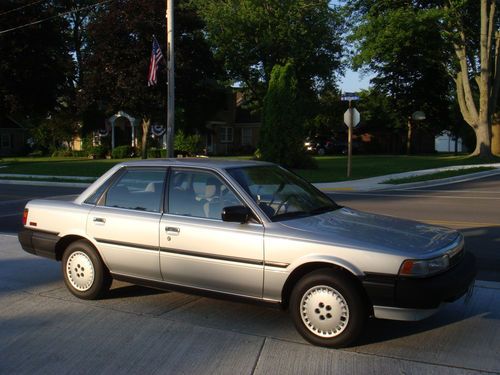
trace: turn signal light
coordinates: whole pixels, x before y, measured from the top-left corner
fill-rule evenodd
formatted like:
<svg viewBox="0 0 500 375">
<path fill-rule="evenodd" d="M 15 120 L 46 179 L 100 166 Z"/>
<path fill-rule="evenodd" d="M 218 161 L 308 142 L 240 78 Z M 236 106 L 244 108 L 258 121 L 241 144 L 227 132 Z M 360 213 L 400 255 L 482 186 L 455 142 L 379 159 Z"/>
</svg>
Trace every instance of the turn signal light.
<svg viewBox="0 0 500 375">
<path fill-rule="evenodd" d="M 25 208 L 23 213 L 23 217 L 22 221 L 23 225 L 26 225 L 27 224 L 28 214 L 29 210 L 26 208 Z"/>
</svg>

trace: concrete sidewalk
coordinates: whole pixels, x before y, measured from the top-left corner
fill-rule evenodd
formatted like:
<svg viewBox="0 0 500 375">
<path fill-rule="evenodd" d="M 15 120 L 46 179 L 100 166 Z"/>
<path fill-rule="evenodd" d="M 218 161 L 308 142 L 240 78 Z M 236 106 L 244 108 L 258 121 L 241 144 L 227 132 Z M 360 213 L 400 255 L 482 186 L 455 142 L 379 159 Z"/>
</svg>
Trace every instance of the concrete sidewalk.
<svg viewBox="0 0 500 375">
<path fill-rule="evenodd" d="M 437 186 L 452 183 L 465 182 L 490 176 L 500 174 L 500 162 L 493 164 L 471 165 L 446 167 L 423 170 L 406 172 L 387 175 L 363 179 L 339 182 L 321 183 L 314 183 L 316 187 L 324 191 L 367 191 L 393 189 L 400 189 L 429 186 Z M 485 171 L 447 178 L 410 183 L 400 184 L 387 184 L 383 182 L 393 179 L 399 179 L 426 175 L 446 171 L 458 170 L 463 169 L 476 168 L 479 167 L 492 167 L 496 170 Z"/>
<path fill-rule="evenodd" d="M 257 306 L 181 294 L 156 291 L 115 282 L 107 299 L 96 301 L 84 301 L 75 298 L 67 291 L 62 280 L 60 263 L 28 254 L 21 250 L 16 237 L 0 235 L 0 352 L 0 374 L 212 374 L 458 374 L 500 373 L 500 287 L 498 283 L 478 282 L 471 299 L 467 303 L 462 299 L 446 306 L 437 315 L 420 322 L 370 321 L 364 338 L 355 347 L 339 350 L 321 348 L 310 345 L 299 336 L 286 312 Z"/>
<path fill-rule="evenodd" d="M 487 164 L 456 166 L 438 168 L 406 172 L 355 180 L 337 182 L 313 183 L 316 187 L 324 191 L 366 191 L 392 189 L 401 189 L 425 186 L 434 186 L 451 183 L 469 181 L 494 175 L 500 174 L 500 163 Z M 41 186 L 64 186 L 69 187 L 84 188 L 88 187 L 95 178 L 78 176 L 61 176 L 39 175 L 23 175 L 19 174 L 14 176 L 24 179 L 18 180 L 0 179 L 0 184 L 11 184 Z M 398 179 L 436 173 L 445 171 L 474 168 L 479 167 L 490 167 L 497 168 L 494 170 L 474 173 L 453 177 L 436 180 L 432 180 L 420 182 L 403 184 L 384 184 L 383 182 L 393 179 Z M 66 182 L 46 181 L 51 179 L 72 180 L 78 180 L 82 182 Z M 12 174 L 0 174 L 0 178 L 7 178 L 12 176 Z"/>
</svg>

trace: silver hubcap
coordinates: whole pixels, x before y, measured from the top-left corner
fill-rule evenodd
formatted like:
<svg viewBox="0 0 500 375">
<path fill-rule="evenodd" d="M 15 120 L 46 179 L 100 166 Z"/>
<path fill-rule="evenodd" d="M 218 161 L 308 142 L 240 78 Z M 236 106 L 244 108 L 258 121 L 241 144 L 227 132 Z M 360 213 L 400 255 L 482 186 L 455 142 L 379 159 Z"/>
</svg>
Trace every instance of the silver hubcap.
<svg viewBox="0 0 500 375">
<path fill-rule="evenodd" d="M 92 287 L 94 280 L 95 275 L 94 271 L 94 267 L 92 262 L 88 255 L 83 252 L 79 251 L 74 251 L 70 256 L 67 261 L 66 266 L 66 274 L 69 281 L 72 287 L 79 291 L 86 291 Z"/>
<path fill-rule="evenodd" d="M 319 285 L 311 288 L 303 295 L 300 305 L 300 312 L 302 320 L 306 327 L 314 334 L 321 337 L 329 338 L 337 336 L 345 330 L 348 324 L 349 318 L 349 311 L 346 300 L 339 292 L 330 286 Z"/>
</svg>

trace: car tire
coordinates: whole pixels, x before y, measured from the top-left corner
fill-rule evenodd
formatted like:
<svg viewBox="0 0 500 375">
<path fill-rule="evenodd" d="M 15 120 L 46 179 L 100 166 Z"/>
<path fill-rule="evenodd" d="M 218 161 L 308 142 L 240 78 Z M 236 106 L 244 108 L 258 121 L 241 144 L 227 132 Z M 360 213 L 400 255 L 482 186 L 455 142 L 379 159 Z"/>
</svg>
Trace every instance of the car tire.
<svg viewBox="0 0 500 375">
<path fill-rule="evenodd" d="M 326 154 L 326 150 L 324 148 L 320 148 L 317 150 L 317 154 L 320 156 L 324 156 Z"/>
<path fill-rule="evenodd" d="M 112 280 L 109 271 L 101 259 L 94 247 L 85 241 L 77 241 L 70 244 L 66 249 L 63 255 L 62 262 L 62 270 L 66 286 L 72 294 L 79 298 L 91 300 L 100 298 L 109 290 Z"/>
<path fill-rule="evenodd" d="M 316 345 L 328 347 L 345 347 L 354 342 L 362 333 L 368 316 L 365 299 L 360 287 L 346 275 L 331 269 L 322 269 L 306 275 L 295 285 L 290 297 L 290 313 L 293 321 L 299 333 L 309 342 Z"/>
</svg>

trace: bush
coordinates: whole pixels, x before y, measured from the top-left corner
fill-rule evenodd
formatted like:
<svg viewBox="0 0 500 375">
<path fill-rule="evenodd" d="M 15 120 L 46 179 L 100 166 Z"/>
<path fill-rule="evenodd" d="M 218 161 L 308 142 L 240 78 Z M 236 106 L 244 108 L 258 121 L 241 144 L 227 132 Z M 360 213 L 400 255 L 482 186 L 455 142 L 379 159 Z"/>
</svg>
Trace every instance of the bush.
<svg viewBox="0 0 500 375">
<path fill-rule="evenodd" d="M 183 131 L 179 130 L 175 135 L 174 144 L 174 149 L 176 154 L 191 155 L 195 155 L 201 153 L 201 137 L 199 134 L 189 135 L 185 135 Z"/>
<path fill-rule="evenodd" d="M 134 155 L 134 151 L 132 147 L 128 145 L 123 145 L 121 146 L 115 147 L 112 152 L 112 158 L 115 159 L 121 159 L 131 157 Z"/>
<path fill-rule="evenodd" d="M 98 159 L 101 158 L 105 158 L 108 153 L 108 148 L 102 145 L 98 145 L 90 148 L 88 152 L 88 156 L 94 158 Z"/>
<path fill-rule="evenodd" d="M 72 155 L 72 151 L 67 149 L 64 149 L 60 150 L 56 150 L 52 153 L 51 157 L 71 157 Z"/>
<path fill-rule="evenodd" d="M 87 157 L 89 153 L 87 151 L 81 150 L 73 150 L 71 153 L 73 157 Z"/>
<path fill-rule="evenodd" d="M 150 158 L 161 158 L 161 151 L 163 150 L 156 148 L 152 147 L 147 150 L 147 157 Z"/>
<path fill-rule="evenodd" d="M 274 162 L 292 168 L 300 168 L 312 164 L 305 154 L 304 145 L 304 134 L 302 106 L 300 100 L 299 90 L 296 76 L 292 63 L 288 63 L 284 66 L 276 65 L 273 68 L 267 93 L 264 99 L 263 114 L 263 118 L 259 148 L 260 153 L 263 160 Z"/>
<path fill-rule="evenodd" d="M 41 150 L 37 150 L 32 152 L 27 155 L 29 157 L 43 157 L 44 155 L 43 151 Z"/>
</svg>

